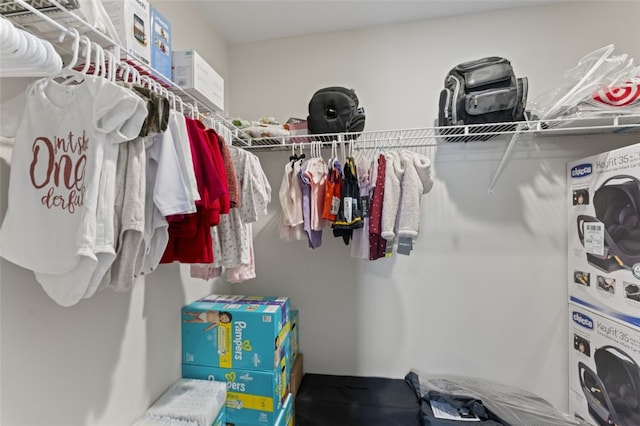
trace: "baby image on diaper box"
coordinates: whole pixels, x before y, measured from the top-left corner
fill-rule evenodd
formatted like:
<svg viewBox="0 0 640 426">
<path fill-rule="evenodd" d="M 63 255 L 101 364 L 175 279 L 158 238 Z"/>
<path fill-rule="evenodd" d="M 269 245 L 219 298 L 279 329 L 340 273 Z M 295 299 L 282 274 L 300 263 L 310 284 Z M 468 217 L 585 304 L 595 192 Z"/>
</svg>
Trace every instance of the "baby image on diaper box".
<svg viewBox="0 0 640 426">
<path fill-rule="evenodd" d="M 259 296 L 237 295 L 221 295 L 213 294 L 198 300 L 202 302 L 227 303 L 250 304 L 259 304 L 281 306 L 282 312 L 281 327 L 284 327 L 290 319 L 290 299 L 287 297 Z"/>
<path fill-rule="evenodd" d="M 283 354 L 288 352 L 284 345 L 291 343 L 288 337 L 290 327 L 288 322 L 284 328 L 280 327 L 282 308 L 277 305 L 268 305 L 204 302 L 198 301 L 182 307 L 182 363 L 225 368 L 241 368 L 272 371 L 282 366 L 285 362 Z"/>
</svg>

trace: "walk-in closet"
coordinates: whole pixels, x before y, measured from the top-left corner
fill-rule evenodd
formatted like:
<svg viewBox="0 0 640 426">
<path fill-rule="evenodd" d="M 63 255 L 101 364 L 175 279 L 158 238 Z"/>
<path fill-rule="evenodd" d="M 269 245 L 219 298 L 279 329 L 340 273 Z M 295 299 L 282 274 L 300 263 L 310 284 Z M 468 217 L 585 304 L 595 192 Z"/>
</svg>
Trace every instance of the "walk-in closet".
<svg viewBox="0 0 640 426">
<path fill-rule="evenodd" d="M 185 318 L 182 308 L 211 294 L 286 297 L 297 314 L 298 352 L 304 355 L 304 374 L 404 379 L 409 372 L 474 377 L 532 392 L 570 417 L 570 356 L 574 348 L 567 288 L 573 255 L 566 238 L 572 232 L 567 163 L 640 143 L 640 114 L 613 114 L 598 121 L 539 121 L 491 129 L 492 137 L 475 136 L 473 126 L 452 137 L 438 125 L 439 99 L 446 75 L 458 63 L 493 56 L 508 58 L 517 76 L 528 78 L 528 100 L 533 103 L 573 82 L 571 72 L 585 55 L 610 45 L 640 66 L 640 1 L 604 1 L 455 2 L 456 13 L 437 13 L 448 1 L 396 1 L 398 13 L 416 8 L 414 18 L 382 19 L 389 2 L 297 1 L 207 1 L 148 0 L 171 23 L 172 51 L 195 51 L 225 81 L 221 105 L 211 108 L 173 84 L 140 83 L 164 97 L 171 112 L 198 122 L 224 140 L 226 150 L 246 159 L 244 202 L 253 213 L 245 235 L 251 242 L 251 272 L 234 270 L 232 261 L 222 269 L 193 267 L 208 261 L 174 259 L 136 273 L 126 285 L 85 289 L 80 295 L 54 293 L 62 284 L 49 276 L 46 290 L 32 270 L 0 257 L 0 425 L 5 426 L 121 426 L 133 424 L 183 375 L 183 324 L 200 321 L 196 314 Z M 397 248 L 373 261 L 354 254 L 354 244 L 326 227 L 313 245 L 309 239 L 283 238 L 283 209 L 279 194 L 287 164 L 299 156 L 374 162 L 381 153 L 401 154 L 429 164 L 429 178 L 412 209 L 416 219 L 409 249 Z M 88 0 L 48 0 L 55 10 L 44 12 L 61 26 L 42 25 L 66 40 L 53 42 L 52 64 L 31 63 L 24 57 L 14 70 L 0 59 L 0 130 L 0 219 L 24 223 L 38 215 L 9 210 L 22 203 L 10 190 L 17 123 L 23 119 L 14 103 L 36 80 L 54 75 L 73 58 L 73 18 L 58 9 L 66 3 L 92 3 Z M 317 90 L 336 85 L 354 90 L 367 118 L 360 137 L 335 135 L 313 139 L 291 134 L 255 135 L 242 131 L 242 121 L 306 119 L 311 98 Z M 62 228 L 50 234 L 45 224 L 33 222 L 33 226 L 4 232 L 15 240 L 34 241 L 33 252 L 44 265 L 61 258 L 55 247 L 65 247 Z M 127 97 L 112 93 L 103 102 L 118 117 L 130 108 L 121 128 L 135 120 L 135 106 L 124 107 Z M 323 9 L 315 17 L 326 21 L 326 28 L 292 33 L 283 30 L 303 27 L 320 3 Z M 46 36 L 18 19 L 0 17 L 27 31 L 35 43 Z M 50 122 L 57 112 L 42 110 L 28 118 L 35 123 Z M 379 17 L 365 26 L 345 25 L 344 14 L 351 14 L 348 21 L 359 22 L 359 14 Z M 116 54 L 102 60 L 115 65 L 113 80 L 136 68 L 118 67 Z M 76 64 L 99 59 L 86 54 L 81 36 Z M 79 32 L 97 45 L 107 45 L 101 34 Z M 256 31 L 268 19 L 267 35 Z M 427 3 L 433 8 L 429 16 L 421 14 Z M 62 163 L 54 168 L 63 180 Z"/>
</svg>

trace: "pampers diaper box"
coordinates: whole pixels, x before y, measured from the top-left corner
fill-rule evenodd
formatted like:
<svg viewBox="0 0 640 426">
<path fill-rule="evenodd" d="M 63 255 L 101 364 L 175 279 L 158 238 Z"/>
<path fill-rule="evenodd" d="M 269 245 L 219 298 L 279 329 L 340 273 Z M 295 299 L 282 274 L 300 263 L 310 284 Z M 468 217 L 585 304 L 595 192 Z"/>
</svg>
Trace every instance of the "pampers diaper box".
<svg viewBox="0 0 640 426">
<path fill-rule="evenodd" d="M 254 425 L 273 425 L 279 415 L 285 399 L 285 382 L 286 374 L 285 370 L 263 371 L 240 369 L 228 369 L 196 365 L 182 364 L 182 378 L 206 379 L 226 382 L 227 386 L 226 413 L 228 423 Z"/>
<path fill-rule="evenodd" d="M 294 426 L 293 407 L 293 396 L 290 392 L 285 399 L 283 405 L 278 414 L 273 426 Z M 251 423 L 240 421 L 236 421 L 231 423 L 228 422 L 226 426 L 255 426 L 255 423 Z"/>
<path fill-rule="evenodd" d="M 290 351 L 286 345 L 290 345 L 289 334 L 290 327 L 288 322 L 281 328 L 282 308 L 278 305 L 270 305 L 196 301 L 182 308 L 182 363 L 187 364 L 225 368 L 235 368 L 271 371 L 281 368 L 286 362 L 287 355 Z"/>
<path fill-rule="evenodd" d="M 282 318 L 280 324 L 281 329 L 290 321 L 291 310 L 290 305 L 290 299 L 286 297 L 258 296 L 240 295 L 221 295 L 213 294 L 198 300 L 204 302 L 227 303 L 250 304 L 259 304 L 280 306 L 282 309 Z"/>
<path fill-rule="evenodd" d="M 291 359 L 295 362 L 299 349 L 299 325 L 298 327 L 299 319 L 299 310 L 291 310 L 290 318 L 291 328 L 291 353 L 292 351 Z"/>
<path fill-rule="evenodd" d="M 589 310 L 580 305 L 569 303 L 569 344 L 569 413 L 578 417 L 593 425 L 640 425 L 640 344 L 640 333 L 637 329 L 606 317 L 597 312 Z"/>
<path fill-rule="evenodd" d="M 640 143 L 568 163 L 567 171 L 568 195 L 568 280 L 570 301 L 595 311 L 610 318 L 640 328 Z"/>
</svg>

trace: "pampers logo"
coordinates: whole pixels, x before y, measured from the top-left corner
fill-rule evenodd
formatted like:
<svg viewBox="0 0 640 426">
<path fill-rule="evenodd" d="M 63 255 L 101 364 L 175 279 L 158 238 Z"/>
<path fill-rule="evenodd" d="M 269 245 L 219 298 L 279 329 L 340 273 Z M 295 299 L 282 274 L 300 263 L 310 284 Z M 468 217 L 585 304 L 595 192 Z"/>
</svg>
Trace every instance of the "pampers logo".
<svg viewBox="0 0 640 426">
<path fill-rule="evenodd" d="M 579 312 L 574 311 L 573 314 L 573 321 L 582 326 L 588 329 L 593 330 L 594 326 L 593 320 L 589 317 Z"/>
<path fill-rule="evenodd" d="M 229 390 L 236 391 L 245 392 L 246 388 L 245 384 L 243 383 L 239 383 L 235 382 L 236 378 L 236 374 L 234 370 L 230 372 L 225 374 L 225 378 L 227 382 L 227 389 Z"/>
<path fill-rule="evenodd" d="M 576 178 L 584 177 L 590 175 L 592 172 L 592 168 L 593 170 L 592 164 L 588 163 L 584 163 L 586 164 L 581 164 L 573 167 L 572 169 L 571 167 L 571 177 Z"/>
<path fill-rule="evenodd" d="M 234 337 L 233 341 L 234 345 L 234 359 L 239 361 L 243 359 L 243 351 L 251 351 L 252 347 L 248 339 L 243 341 L 243 331 L 247 326 L 246 322 L 242 321 L 238 321 L 234 323 Z"/>
</svg>

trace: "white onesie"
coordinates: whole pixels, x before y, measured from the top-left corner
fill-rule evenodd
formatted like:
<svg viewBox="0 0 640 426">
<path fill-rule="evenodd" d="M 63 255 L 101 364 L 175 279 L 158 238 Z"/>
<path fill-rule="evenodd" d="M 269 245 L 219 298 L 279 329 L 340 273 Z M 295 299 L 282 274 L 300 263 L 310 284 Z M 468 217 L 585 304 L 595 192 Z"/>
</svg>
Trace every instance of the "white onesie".
<svg viewBox="0 0 640 426">
<path fill-rule="evenodd" d="M 64 86 L 47 79 L 38 80 L 28 88 L 25 110 L 15 135 L 2 135 L 15 138 L 10 175 L 8 205 L 6 216 L 0 230 L 0 255 L 11 262 L 35 272 L 36 278 L 48 295 L 61 306 L 70 306 L 78 302 L 84 295 L 97 262 L 95 247 L 100 176 L 106 144 L 124 141 L 117 131 L 139 110 L 142 101 L 135 95 L 103 78 L 86 76 L 81 84 Z M 143 115 L 138 126 L 142 125 Z"/>
</svg>

